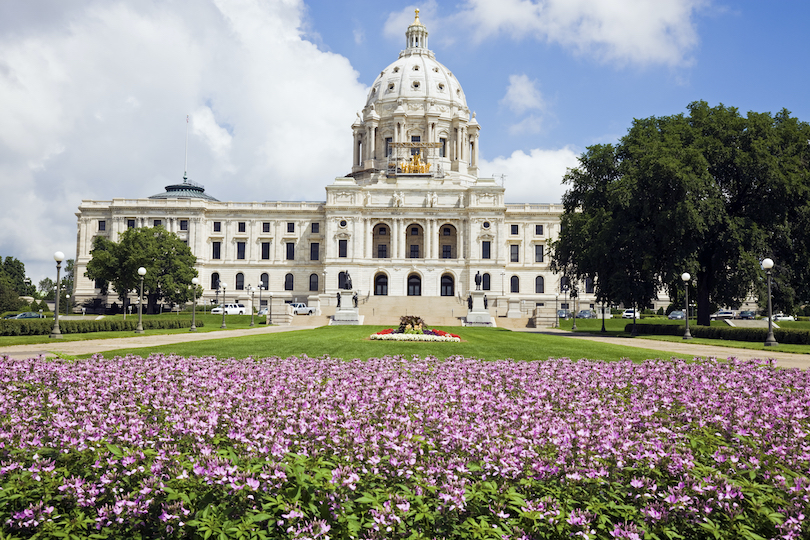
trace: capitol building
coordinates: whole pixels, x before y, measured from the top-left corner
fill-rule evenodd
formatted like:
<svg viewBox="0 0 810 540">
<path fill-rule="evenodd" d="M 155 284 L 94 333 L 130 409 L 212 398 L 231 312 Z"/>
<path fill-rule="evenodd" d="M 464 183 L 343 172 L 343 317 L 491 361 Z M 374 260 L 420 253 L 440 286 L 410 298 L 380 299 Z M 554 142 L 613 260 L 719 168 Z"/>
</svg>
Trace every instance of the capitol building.
<svg viewBox="0 0 810 540">
<path fill-rule="evenodd" d="M 365 103 L 351 127 L 352 173 L 325 186 L 324 202 L 221 202 L 187 179 L 150 198 L 119 198 L 105 201 L 85 200 L 79 205 L 74 298 L 79 305 L 95 298 L 108 305 L 119 299 L 113 291 L 105 298 L 84 275 L 94 236 L 103 235 L 115 241 L 126 228 L 161 226 L 178 235 L 194 253 L 206 304 L 220 298 L 219 283 L 226 283 L 227 302 L 249 303 L 249 287 L 262 286 L 262 305 L 272 297 L 273 309 L 288 302 L 305 302 L 326 316 L 334 312 L 336 293 L 344 287 L 347 274 L 360 298 L 360 311 L 369 325 L 372 314 L 385 312 L 385 306 L 395 306 L 403 314 L 412 306 L 425 306 L 438 316 L 461 315 L 479 272 L 492 317 L 554 319 L 555 308 L 566 308 L 560 276 L 550 271 L 550 246 L 559 233 L 562 204 L 504 203 L 504 188 L 493 178 L 479 177 L 480 134 L 482 127 L 468 105 L 462 86 L 451 70 L 439 63 L 428 46 L 428 32 L 416 12 L 416 18 L 406 31 L 406 49 L 373 82 Z M 591 282 L 579 284 L 578 308 L 595 307 Z"/>
</svg>

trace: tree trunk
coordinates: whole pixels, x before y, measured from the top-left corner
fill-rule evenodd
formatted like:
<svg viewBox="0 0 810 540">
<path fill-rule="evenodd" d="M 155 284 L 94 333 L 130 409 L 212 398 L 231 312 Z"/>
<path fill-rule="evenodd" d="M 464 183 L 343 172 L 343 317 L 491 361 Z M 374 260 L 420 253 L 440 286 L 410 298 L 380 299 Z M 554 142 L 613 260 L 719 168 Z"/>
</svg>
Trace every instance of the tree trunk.
<svg viewBox="0 0 810 540">
<path fill-rule="evenodd" d="M 710 321 L 709 286 L 708 272 L 698 272 L 697 277 L 697 289 L 696 293 L 697 311 L 697 325 L 710 326 Z"/>
</svg>

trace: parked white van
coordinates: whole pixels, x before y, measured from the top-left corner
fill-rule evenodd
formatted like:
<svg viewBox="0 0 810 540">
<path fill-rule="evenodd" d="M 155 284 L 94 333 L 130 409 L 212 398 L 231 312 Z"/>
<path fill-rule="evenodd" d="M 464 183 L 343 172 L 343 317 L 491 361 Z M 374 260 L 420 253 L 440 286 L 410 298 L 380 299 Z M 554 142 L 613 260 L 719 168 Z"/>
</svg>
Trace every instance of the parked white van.
<svg viewBox="0 0 810 540">
<path fill-rule="evenodd" d="M 241 315 L 245 314 L 246 310 L 245 306 L 242 304 L 225 304 L 224 307 L 225 314 L 237 314 Z M 210 314 L 223 314 L 223 307 L 224 306 L 220 305 L 210 310 Z"/>
</svg>

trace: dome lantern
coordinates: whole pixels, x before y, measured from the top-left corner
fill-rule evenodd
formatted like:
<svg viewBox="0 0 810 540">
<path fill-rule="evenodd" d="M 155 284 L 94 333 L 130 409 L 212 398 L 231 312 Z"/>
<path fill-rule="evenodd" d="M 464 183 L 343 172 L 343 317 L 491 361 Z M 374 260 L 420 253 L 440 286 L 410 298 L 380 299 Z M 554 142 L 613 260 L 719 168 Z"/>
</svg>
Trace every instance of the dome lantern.
<svg viewBox="0 0 810 540">
<path fill-rule="evenodd" d="M 428 49 L 428 32 L 426 28 L 419 19 L 419 9 L 415 9 L 415 18 L 412 24 L 408 28 L 406 32 L 406 50 L 411 49 Z"/>
</svg>

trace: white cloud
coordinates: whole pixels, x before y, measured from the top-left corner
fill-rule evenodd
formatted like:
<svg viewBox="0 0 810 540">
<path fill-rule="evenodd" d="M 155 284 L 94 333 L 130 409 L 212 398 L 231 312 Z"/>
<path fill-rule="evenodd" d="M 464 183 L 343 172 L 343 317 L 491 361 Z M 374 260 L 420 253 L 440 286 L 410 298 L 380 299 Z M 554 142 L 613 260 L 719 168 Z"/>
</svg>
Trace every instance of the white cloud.
<svg viewBox="0 0 810 540">
<path fill-rule="evenodd" d="M 35 22 L 28 0 L 20 11 L 21 30 L 0 32 L 0 179 L 0 185 L 9 202 L 0 216 L 0 254 L 20 258 L 34 281 L 53 273 L 52 252 L 59 250 L 69 253 L 76 242 L 75 212 L 82 199 L 136 198 L 152 195 L 182 178 L 186 113 L 192 115 L 188 154 L 190 178 L 205 185 L 208 193 L 222 200 L 316 200 L 325 198 L 324 188 L 334 177 L 348 172 L 351 162 L 351 138 L 347 134 L 357 108 L 364 102 L 366 91 L 346 57 L 322 51 L 302 37 L 303 0 L 179 0 L 169 3 L 148 3 L 131 0 L 48 3 L 47 22 Z M 12 28 L 16 22 L 6 20 L 0 28 Z"/>
<path fill-rule="evenodd" d="M 527 75 L 522 74 L 509 76 L 509 85 L 505 95 L 501 102 L 517 114 L 522 114 L 527 110 L 531 110 L 535 109 L 540 110 L 544 109 L 544 101 L 540 92 L 536 87 L 536 81 L 529 79 Z"/>
<path fill-rule="evenodd" d="M 476 39 L 481 40 L 498 33 L 504 33 L 518 39 L 530 37 L 562 45 L 581 54 L 592 54 L 601 60 L 622 63 L 678 65 L 687 65 L 691 63 L 690 53 L 699 42 L 693 16 L 699 10 L 707 6 L 710 0 L 468 0 L 460 16 L 464 24 L 472 25 Z"/>
<path fill-rule="evenodd" d="M 490 161 L 482 160 L 479 169 L 485 176 L 495 176 L 506 175 L 505 182 L 507 202 L 559 203 L 567 187 L 561 183 L 568 168 L 576 167 L 578 154 L 570 146 L 555 150 L 534 149 L 528 154 L 520 150 L 514 152 L 508 157 L 498 157 Z"/>
</svg>

